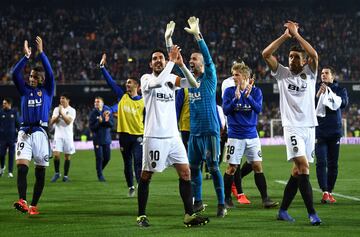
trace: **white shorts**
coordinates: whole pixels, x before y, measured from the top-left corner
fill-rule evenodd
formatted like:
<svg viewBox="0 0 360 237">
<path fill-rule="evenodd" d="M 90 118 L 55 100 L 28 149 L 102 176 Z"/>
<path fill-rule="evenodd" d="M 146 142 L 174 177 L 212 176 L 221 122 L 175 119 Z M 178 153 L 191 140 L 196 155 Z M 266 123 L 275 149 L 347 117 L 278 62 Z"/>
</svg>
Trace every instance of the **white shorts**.
<svg viewBox="0 0 360 237">
<path fill-rule="evenodd" d="M 262 161 L 262 156 L 260 139 L 257 137 L 258 138 L 248 139 L 244 139 L 228 138 L 228 140 L 226 146 L 226 159 L 227 163 L 239 165 L 241 162 L 242 157 L 245 155 L 247 159 L 247 162 L 250 163 L 256 161 Z"/>
<path fill-rule="evenodd" d="M 66 154 L 70 154 L 70 155 L 75 153 L 75 149 L 74 142 L 72 138 L 71 139 L 59 138 L 55 138 L 53 142 L 53 151 L 60 152 L 62 152 Z"/>
<path fill-rule="evenodd" d="M 309 163 L 313 163 L 315 154 L 315 127 L 284 127 L 284 138 L 286 146 L 287 154 L 287 160 L 289 161 L 296 157 L 302 156 L 306 157 Z"/>
<path fill-rule="evenodd" d="M 50 150 L 49 142 L 46 133 L 39 131 L 34 132 L 30 135 L 26 135 L 24 131 L 19 131 L 17 140 L 16 151 L 16 160 L 23 159 L 31 161 L 32 157 L 34 160 L 34 164 L 41 166 L 49 166 L 49 162 Z"/>
<path fill-rule="evenodd" d="M 174 164 L 189 164 L 185 148 L 181 139 L 180 136 L 170 138 L 166 138 L 162 139 L 149 137 L 144 137 L 143 142 L 142 170 L 154 172 L 162 172 L 166 168 Z"/>
</svg>

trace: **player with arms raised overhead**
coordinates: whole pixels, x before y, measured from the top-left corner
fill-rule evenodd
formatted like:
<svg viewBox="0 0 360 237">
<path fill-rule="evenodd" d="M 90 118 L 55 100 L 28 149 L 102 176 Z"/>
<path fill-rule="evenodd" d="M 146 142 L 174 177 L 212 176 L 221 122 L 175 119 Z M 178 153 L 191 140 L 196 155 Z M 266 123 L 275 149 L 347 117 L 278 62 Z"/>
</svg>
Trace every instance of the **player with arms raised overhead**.
<svg viewBox="0 0 360 237">
<path fill-rule="evenodd" d="M 222 176 L 219 169 L 220 139 L 220 127 L 219 118 L 216 105 L 216 91 L 217 81 L 216 70 L 208 48 L 200 32 L 199 25 L 199 19 L 193 16 L 188 19 L 189 28 L 185 28 L 186 31 L 194 36 L 198 44 L 200 51 L 192 53 L 190 59 L 190 65 L 192 72 L 200 86 L 197 88 L 189 88 L 190 114 L 190 134 L 188 151 L 194 195 L 195 199 L 194 204 L 194 211 L 198 212 L 204 210 L 204 206 L 202 200 L 202 178 L 200 168 L 202 161 L 206 161 L 210 173 L 211 173 L 218 201 L 217 217 L 224 217 L 227 213 L 224 200 L 224 185 Z"/>
<path fill-rule="evenodd" d="M 169 53 L 169 62 L 166 63 L 165 54 L 160 50 L 154 50 L 151 55 L 151 59 L 149 65 L 152 70 L 152 74 L 146 74 L 141 77 L 141 87 L 144 99 L 146 111 L 144 133 L 143 149 L 142 172 L 138 187 L 138 213 L 137 222 L 140 227 L 149 227 L 149 221 L 145 213 L 146 206 L 149 193 L 149 186 L 150 180 L 154 172 L 162 172 L 167 166 L 174 165 L 179 177 L 179 191 L 184 204 L 185 213 L 184 222 L 185 226 L 203 225 L 210 221 L 209 219 L 195 215 L 193 211 L 189 163 L 187 158 L 185 148 L 181 140 L 177 126 L 175 103 L 175 89 L 178 87 L 185 87 L 198 86 L 194 78 L 186 79 L 182 79 L 171 73 L 175 63 L 178 65 L 185 75 L 192 75 L 185 66 L 178 46 L 173 46 Z"/>
<path fill-rule="evenodd" d="M 309 179 L 309 163 L 313 163 L 313 159 L 315 144 L 315 128 L 318 124 L 315 111 L 315 89 L 318 66 L 318 55 L 314 48 L 298 33 L 298 23 L 289 21 L 283 25 L 287 28 L 283 34 L 263 50 L 262 55 L 276 80 L 279 88 L 280 100 L 280 108 L 282 124 L 284 131 L 284 136 L 287 152 L 287 160 L 293 162 L 292 173 L 284 191 L 284 195 L 278 215 L 278 220 L 292 221 L 296 221 L 288 214 L 287 210 L 299 189 L 307 210 L 311 225 L 320 225 L 321 221 L 314 209 L 312 188 Z M 277 61 L 273 54 L 284 42 L 291 38 L 296 39 L 301 47 L 297 46 L 291 46 L 289 54 L 289 67 L 285 67 Z"/>
<path fill-rule="evenodd" d="M 27 41 L 24 42 L 24 49 L 25 55 L 15 66 L 12 71 L 14 83 L 21 96 L 21 109 L 23 122 L 22 122 L 18 136 L 16 152 L 16 162 L 18 171 L 17 184 L 19 196 L 19 200 L 14 203 L 14 207 L 21 212 L 27 212 L 31 215 L 35 215 L 39 214 L 37 205 L 44 187 L 45 181 L 45 167 L 49 166 L 50 148 L 47 132 L 49 117 L 48 119 L 54 93 L 55 81 L 50 63 L 47 57 L 43 51 L 43 43 L 41 38 L 37 35 L 36 39 L 37 49 L 43 68 L 37 66 L 31 69 L 29 80 L 29 84 L 25 83 L 22 72 L 31 55 L 31 49 L 28 45 Z M 27 179 L 28 168 L 31 159 L 34 159 L 36 180 L 34 185 L 33 198 L 30 206 L 28 206 L 26 201 Z"/>
</svg>

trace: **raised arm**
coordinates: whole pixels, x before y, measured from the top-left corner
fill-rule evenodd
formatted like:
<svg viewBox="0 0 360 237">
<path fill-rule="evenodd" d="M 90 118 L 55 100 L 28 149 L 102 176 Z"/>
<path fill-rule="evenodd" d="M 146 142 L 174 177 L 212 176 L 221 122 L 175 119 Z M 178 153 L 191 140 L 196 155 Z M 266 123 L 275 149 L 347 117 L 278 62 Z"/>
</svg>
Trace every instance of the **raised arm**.
<svg viewBox="0 0 360 237">
<path fill-rule="evenodd" d="M 24 42 L 24 50 L 25 56 L 16 64 L 12 70 L 12 78 L 14 82 L 14 83 L 21 95 L 23 95 L 25 91 L 25 82 L 23 76 L 22 71 L 29 59 L 31 55 L 31 47 L 28 46 L 28 42 L 26 39 Z"/>
<path fill-rule="evenodd" d="M 192 87 L 193 88 L 198 88 L 200 85 L 196 80 L 194 76 L 189 70 L 184 63 L 183 60 L 181 53 L 181 48 L 178 53 L 178 55 L 175 61 L 176 64 L 180 69 L 185 78 L 183 78 L 177 77 L 175 84 L 177 87 L 186 88 Z"/>
<path fill-rule="evenodd" d="M 280 37 L 275 40 L 263 50 L 262 55 L 266 63 L 273 72 L 276 72 L 278 66 L 278 62 L 276 58 L 273 55 L 274 52 L 287 40 L 291 38 L 291 33 L 290 35 L 289 29 L 286 29 L 284 33 Z"/>
<path fill-rule="evenodd" d="M 205 67 L 208 66 L 213 63 L 209 50 L 201 34 L 199 27 L 199 19 L 193 16 L 188 19 L 189 29 L 188 27 L 184 28 L 188 33 L 193 35 L 197 42 L 199 46 L 200 51 L 203 56 L 205 65 Z"/>
<path fill-rule="evenodd" d="M 43 44 L 42 39 L 38 36 L 36 37 L 37 51 L 38 49 L 40 59 L 44 68 L 45 74 L 45 84 L 44 86 L 49 95 L 54 95 L 55 81 L 55 80 L 51 66 L 49 61 L 47 57 L 43 51 Z"/>
<path fill-rule="evenodd" d="M 100 63 L 100 68 L 103 75 L 108 85 L 114 92 L 118 98 L 119 99 L 121 99 L 124 94 L 124 92 L 120 86 L 118 86 L 109 73 L 106 69 L 105 67 L 106 61 L 106 54 L 103 54 Z"/>
<path fill-rule="evenodd" d="M 318 55 L 316 51 L 310 44 L 310 43 L 305 40 L 298 32 L 298 27 L 297 23 L 290 21 L 289 21 L 283 26 L 286 26 L 293 38 L 295 38 L 299 43 L 305 51 L 309 57 L 308 62 L 308 64 L 313 73 L 317 72 L 318 66 Z"/>
</svg>

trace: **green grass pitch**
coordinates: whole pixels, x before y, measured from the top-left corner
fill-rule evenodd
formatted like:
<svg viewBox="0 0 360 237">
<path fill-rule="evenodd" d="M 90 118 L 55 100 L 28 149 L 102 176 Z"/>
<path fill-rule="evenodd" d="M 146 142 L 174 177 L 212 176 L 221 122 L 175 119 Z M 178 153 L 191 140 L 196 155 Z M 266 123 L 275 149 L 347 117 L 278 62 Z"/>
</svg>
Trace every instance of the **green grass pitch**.
<svg viewBox="0 0 360 237">
<path fill-rule="evenodd" d="M 72 160 L 70 172 L 71 183 L 60 182 L 54 183 L 49 182 L 54 170 L 52 160 L 46 175 L 46 183 L 44 191 L 39 203 L 40 216 L 29 217 L 13 209 L 12 204 L 17 199 L 16 178 L 11 179 L 7 178 L 7 174 L 0 178 L 0 236 L 15 236 L 19 237 L 36 236 L 102 236 L 208 236 L 255 236 L 259 237 L 266 236 L 335 236 L 339 237 L 360 236 L 360 201 L 337 197 L 337 203 L 333 205 L 324 205 L 320 204 L 321 193 L 314 191 L 315 207 L 324 224 L 319 227 L 310 226 L 305 208 L 299 193 L 299 191 L 288 212 L 296 219 L 296 223 L 287 223 L 274 220 L 278 209 L 262 209 L 259 194 L 254 183 L 252 173 L 243 180 L 243 188 L 253 204 L 229 210 L 228 215 L 222 219 L 216 218 L 216 199 L 211 180 L 203 180 L 203 201 L 209 205 L 205 213 L 210 217 L 210 223 L 203 227 L 191 228 L 185 228 L 182 223 L 183 219 L 183 207 L 178 191 L 178 179 L 174 168 L 168 168 L 163 174 L 155 174 L 150 185 L 150 192 L 147 213 L 150 220 L 151 227 L 144 229 L 136 226 L 137 204 L 137 198 L 127 198 L 127 188 L 124 180 L 122 159 L 118 150 L 112 152 L 112 159 L 104 172 L 107 182 L 101 183 L 97 181 L 95 169 L 95 160 L 93 151 L 80 151 L 75 154 Z M 360 145 L 342 145 L 339 166 L 339 176 L 334 192 L 360 199 Z M 275 180 L 287 181 L 290 173 L 291 164 L 286 162 L 284 145 L 263 147 L 263 164 L 269 193 L 273 200 L 281 201 L 284 185 Z M 32 165 L 28 175 L 28 200 L 31 200 L 34 180 L 34 170 Z M 313 188 L 318 188 L 315 173 L 315 165 L 311 165 L 311 181 Z M 222 164 L 220 169 L 224 170 L 226 164 Z M 63 160 L 61 160 L 61 170 L 63 170 Z"/>
</svg>

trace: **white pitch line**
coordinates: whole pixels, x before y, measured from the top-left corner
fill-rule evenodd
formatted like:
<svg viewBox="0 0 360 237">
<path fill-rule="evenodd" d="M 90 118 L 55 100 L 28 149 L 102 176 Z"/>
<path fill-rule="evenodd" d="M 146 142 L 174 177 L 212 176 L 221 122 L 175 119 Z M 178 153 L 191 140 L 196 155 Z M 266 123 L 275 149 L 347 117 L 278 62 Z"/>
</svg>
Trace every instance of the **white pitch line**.
<svg viewBox="0 0 360 237">
<path fill-rule="evenodd" d="M 352 196 L 349 196 L 337 193 L 331 193 L 335 196 L 336 196 L 347 199 L 356 201 L 360 201 L 360 199 Z M 279 180 L 275 180 L 275 182 L 281 184 L 285 185 L 288 183 L 285 181 Z M 316 191 L 322 193 L 322 190 L 316 188 L 312 188 L 313 191 Z"/>
</svg>

